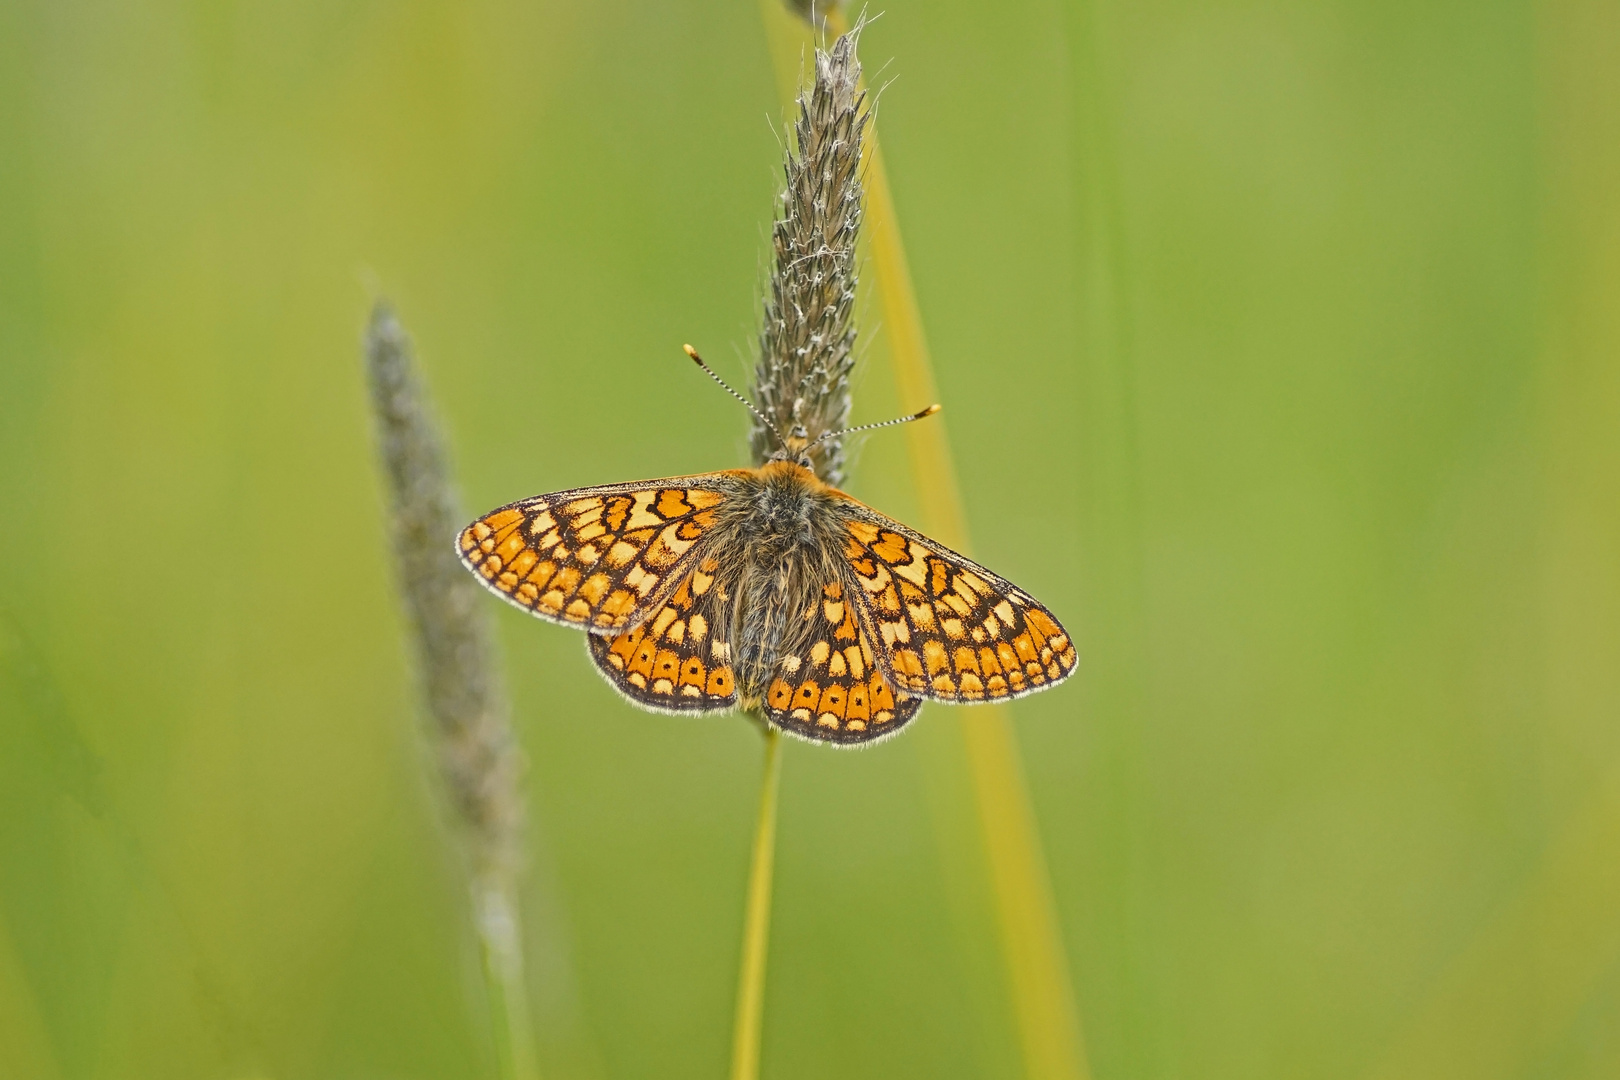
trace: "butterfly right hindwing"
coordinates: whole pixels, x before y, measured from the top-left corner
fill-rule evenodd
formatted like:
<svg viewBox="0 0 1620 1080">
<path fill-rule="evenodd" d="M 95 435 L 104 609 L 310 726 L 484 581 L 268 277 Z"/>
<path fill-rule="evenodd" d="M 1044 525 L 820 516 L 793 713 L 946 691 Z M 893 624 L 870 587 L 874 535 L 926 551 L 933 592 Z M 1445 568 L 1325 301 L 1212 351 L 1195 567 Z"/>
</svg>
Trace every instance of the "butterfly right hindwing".
<svg viewBox="0 0 1620 1080">
<path fill-rule="evenodd" d="M 862 625 L 851 597 L 846 597 L 843 582 L 828 582 L 819 595 L 806 598 L 812 607 L 800 616 L 813 626 L 802 653 L 783 654 L 761 704 L 768 721 L 802 738 L 846 744 L 870 741 L 892 734 L 916 715 L 920 700 L 896 695 L 874 653 L 870 636 Z"/>
</svg>

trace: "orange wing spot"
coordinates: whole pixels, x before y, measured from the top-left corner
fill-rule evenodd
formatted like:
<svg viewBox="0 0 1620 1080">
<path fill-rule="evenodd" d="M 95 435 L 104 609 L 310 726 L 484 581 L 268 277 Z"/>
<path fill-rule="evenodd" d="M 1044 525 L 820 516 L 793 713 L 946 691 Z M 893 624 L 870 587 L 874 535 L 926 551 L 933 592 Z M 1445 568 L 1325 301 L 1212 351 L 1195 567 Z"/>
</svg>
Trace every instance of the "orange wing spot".
<svg viewBox="0 0 1620 1080">
<path fill-rule="evenodd" d="M 1005 696 L 1008 692 L 1007 680 L 1002 675 L 993 675 L 988 680 L 986 684 L 987 689 L 990 696 L 995 697 Z"/>
<path fill-rule="evenodd" d="M 948 637 L 954 640 L 962 640 L 966 635 L 964 625 L 960 619 L 949 618 L 941 620 L 940 625 Z"/>
<path fill-rule="evenodd" d="M 955 694 L 957 689 L 956 685 L 949 675 L 943 674 L 936 675 L 932 682 L 932 686 L 935 691 L 944 694 Z"/>
<path fill-rule="evenodd" d="M 900 613 L 901 607 L 893 582 L 880 594 L 877 600 L 878 607 L 881 612 L 888 615 L 896 615 Z"/>
<path fill-rule="evenodd" d="M 705 689 L 708 694 L 720 697 L 725 697 L 731 695 L 733 686 L 731 669 L 727 667 L 718 667 L 710 672 Z"/>
<path fill-rule="evenodd" d="M 554 589 L 565 595 L 571 595 L 577 589 L 581 576 L 580 569 L 570 566 L 564 566 L 556 575 L 551 583 Z"/>
<path fill-rule="evenodd" d="M 644 636 L 644 631 L 639 627 L 629 633 L 613 638 L 608 649 L 610 654 L 619 656 L 624 663 L 628 663 L 635 658 L 637 650 Z"/>
<path fill-rule="evenodd" d="M 618 589 L 609 595 L 601 607 L 601 613 L 616 620 L 625 615 L 634 608 L 635 598 L 628 590 Z"/>
<path fill-rule="evenodd" d="M 831 714 L 841 719 L 844 715 L 846 700 L 846 695 L 843 687 L 834 684 L 828 686 L 822 693 L 817 708 L 818 712 L 824 714 Z"/>
<path fill-rule="evenodd" d="M 683 611 L 688 610 L 692 605 L 691 579 L 682 582 L 670 599 L 669 604 L 678 608 Z"/>
<path fill-rule="evenodd" d="M 633 504 L 633 500 L 625 496 L 616 496 L 608 500 L 603 517 L 610 531 L 617 533 L 623 528 L 630 509 Z"/>
<path fill-rule="evenodd" d="M 598 605 L 611 587 L 611 578 L 607 574 L 597 573 L 586 579 L 579 589 L 579 596 L 585 600 L 590 607 L 594 607 Z"/>
<path fill-rule="evenodd" d="M 909 559 L 909 545 L 905 537 L 895 533 L 886 531 L 881 533 L 881 542 L 871 545 L 872 552 L 887 563 L 896 564 Z"/>
<path fill-rule="evenodd" d="M 593 565 L 600 559 L 600 553 L 596 545 L 591 543 L 586 543 L 577 550 L 574 556 L 576 560 L 588 566 Z"/>
<path fill-rule="evenodd" d="M 1043 611 L 1037 608 L 1031 608 L 1026 611 L 1026 621 L 1032 633 L 1037 635 L 1037 643 L 1062 633 L 1060 629 L 1052 619 Z"/>
<path fill-rule="evenodd" d="M 916 652 L 910 649 L 898 649 L 893 652 L 891 659 L 896 673 L 902 676 L 910 676 L 920 678 L 925 674 L 921 661 Z"/>
<path fill-rule="evenodd" d="M 864 683 L 857 683 L 851 689 L 845 711 L 845 716 L 852 728 L 856 723 L 870 718 L 868 694 L 868 689 Z"/>
<path fill-rule="evenodd" d="M 969 672 L 960 674 L 960 690 L 963 696 L 974 700 L 981 699 L 984 695 L 984 686 L 979 677 L 973 673 Z"/>
<path fill-rule="evenodd" d="M 604 562 L 611 568 L 617 568 L 629 565 L 639 553 L 639 548 L 621 540 L 613 543 L 604 557 Z"/>
<path fill-rule="evenodd" d="M 659 493 L 656 508 L 657 513 L 666 519 L 680 517 L 692 512 L 692 507 L 684 498 L 682 492 L 672 489 L 665 489 Z"/>
<path fill-rule="evenodd" d="M 495 583 L 499 589 L 504 592 L 511 592 L 516 586 L 519 579 L 516 574 L 509 571 L 501 574 Z"/>
<path fill-rule="evenodd" d="M 565 595 L 561 590 L 553 589 L 548 591 L 539 598 L 538 606 L 550 611 L 555 614 L 561 612 L 563 603 L 565 599 Z"/>
<path fill-rule="evenodd" d="M 510 570 L 520 578 L 524 578 L 539 561 L 538 555 L 525 547 L 510 563 Z"/>
<path fill-rule="evenodd" d="M 525 582 L 517 588 L 515 595 L 526 605 L 532 606 L 538 597 L 538 589 L 533 583 Z"/>
<path fill-rule="evenodd" d="M 681 522 L 676 534 L 681 540 L 694 541 L 702 535 L 704 530 L 700 524 L 694 521 Z"/>
<path fill-rule="evenodd" d="M 494 553 L 501 558 L 503 564 L 508 563 L 519 553 L 525 550 L 526 544 L 522 537 L 514 532 L 498 545 Z"/>
<path fill-rule="evenodd" d="M 964 617 L 969 615 L 972 609 L 961 597 L 953 592 L 945 595 L 939 601 L 958 615 Z"/>
<path fill-rule="evenodd" d="M 895 708 L 893 693 L 887 682 L 882 678 L 881 674 L 875 674 L 869 685 L 869 695 L 870 707 L 874 710 L 888 711 Z"/>
<path fill-rule="evenodd" d="M 851 645 L 844 649 L 843 654 L 851 671 L 856 679 L 864 678 L 866 662 L 861 649 L 857 646 Z"/>
<path fill-rule="evenodd" d="M 791 702 L 793 697 L 792 689 L 785 681 L 778 679 L 773 682 L 768 692 L 767 700 L 771 707 L 778 710 L 786 710 Z"/>
<path fill-rule="evenodd" d="M 662 638 L 671 625 L 680 616 L 671 606 L 666 606 L 659 611 L 649 629 L 650 636 L 655 639 Z"/>
<path fill-rule="evenodd" d="M 984 647 L 979 650 L 979 662 L 981 672 L 986 675 L 992 675 L 1000 673 L 1002 669 L 994 650 L 988 647 Z"/>
<path fill-rule="evenodd" d="M 959 674 L 966 672 L 980 673 L 977 657 L 973 649 L 965 646 L 956 649 L 953 658 L 955 671 Z"/>
<path fill-rule="evenodd" d="M 798 688 L 793 698 L 795 706 L 812 706 L 819 700 L 820 688 L 814 681 L 806 680 Z"/>
<path fill-rule="evenodd" d="M 564 613 L 569 618 L 582 621 L 588 618 L 590 614 L 590 606 L 582 599 L 576 598 L 568 603 Z"/>
<path fill-rule="evenodd" d="M 721 493 L 700 489 L 687 489 L 685 495 L 686 501 L 699 510 L 705 510 L 719 505 L 725 498 Z"/>
<path fill-rule="evenodd" d="M 823 592 L 824 597 L 830 600 L 840 600 L 843 596 L 843 592 L 841 583 L 834 581 L 824 587 Z"/>
<path fill-rule="evenodd" d="M 654 659 L 652 675 L 657 678 L 664 679 L 676 679 L 679 669 L 679 659 L 673 651 L 665 649 L 659 649 Z"/>
<path fill-rule="evenodd" d="M 1006 678 L 1015 693 L 1023 688 L 1026 681 L 1022 671 L 1016 668 L 1012 668 L 1007 670 Z"/>
<path fill-rule="evenodd" d="M 858 628 L 855 622 L 853 609 L 846 614 L 843 622 L 835 632 L 835 639 L 839 641 L 853 641 L 857 639 L 858 633 Z"/>
<path fill-rule="evenodd" d="M 575 540 L 579 542 L 592 540 L 604 535 L 609 531 L 599 520 L 593 522 L 578 530 L 575 534 Z"/>
<path fill-rule="evenodd" d="M 570 501 L 559 508 L 562 514 L 572 519 L 576 527 L 594 511 L 599 516 L 605 501 L 599 496 L 586 496 Z"/>
<path fill-rule="evenodd" d="M 917 630 L 924 632 L 932 632 L 936 626 L 933 604 L 923 603 L 921 604 L 908 605 L 907 610 L 913 624 Z"/>
<path fill-rule="evenodd" d="M 499 531 L 505 527 L 521 522 L 524 514 L 519 510 L 507 508 L 490 515 L 481 522 L 474 526 L 474 528 L 483 528 L 493 531 Z M 487 534 L 480 534 L 480 539 Z"/>
<path fill-rule="evenodd" d="M 950 662 L 943 644 L 933 639 L 929 639 L 922 642 L 924 657 L 926 661 L 928 674 L 932 676 L 949 669 Z"/>
<path fill-rule="evenodd" d="M 707 683 L 707 673 L 701 661 L 694 658 L 686 660 L 682 668 L 680 682 L 682 686 L 688 685 L 703 688 Z"/>
<path fill-rule="evenodd" d="M 1038 658 L 1038 651 L 1027 632 L 1018 636 L 1012 643 L 1020 660 L 1026 663 L 1036 662 Z"/>
<path fill-rule="evenodd" d="M 501 563 L 498 557 L 494 556 L 490 556 L 479 567 L 480 571 L 486 579 L 493 580 L 500 569 Z"/>
<path fill-rule="evenodd" d="M 941 560 L 935 559 L 929 561 L 930 575 L 930 588 L 935 596 L 942 596 L 950 587 L 949 566 Z"/>
<path fill-rule="evenodd" d="M 862 545 L 870 545 L 878 539 L 880 531 L 877 527 L 863 521 L 851 521 L 846 524 L 847 531 Z"/>
<path fill-rule="evenodd" d="M 651 643 L 643 640 L 636 650 L 631 670 L 645 676 L 652 673 L 656 652 Z"/>
<path fill-rule="evenodd" d="M 1013 646 L 1006 642 L 999 642 L 996 647 L 996 654 L 1002 669 L 1009 672 L 1019 670 L 1019 658 Z"/>
</svg>

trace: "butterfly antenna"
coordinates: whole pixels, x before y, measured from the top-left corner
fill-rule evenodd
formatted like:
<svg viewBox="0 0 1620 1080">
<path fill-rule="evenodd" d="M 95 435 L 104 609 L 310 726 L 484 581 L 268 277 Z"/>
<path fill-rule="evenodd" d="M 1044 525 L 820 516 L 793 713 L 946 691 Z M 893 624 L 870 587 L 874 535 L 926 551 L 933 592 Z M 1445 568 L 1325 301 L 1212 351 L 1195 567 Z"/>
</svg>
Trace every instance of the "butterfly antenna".
<svg viewBox="0 0 1620 1080">
<path fill-rule="evenodd" d="M 925 418 L 941 411 L 942 406 L 936 403 L 915 414 L 900 417 L 883 422 L 868 424 L 846 429 L 824 433 L 806 447 L 805 452 L 828 439 L 854 433 L 908 423 Z"/>
<path fill-rule="evenodd" d="M 693 346 L 687 344 L 682 347 L 687 355 L 718 384 L 740 402 L 768 429 L 774 434 L 781 445 L 786 447 L 786 441 L 776 427 L 745 397 L 732 388 L 704 362 Z"/>
</svg>

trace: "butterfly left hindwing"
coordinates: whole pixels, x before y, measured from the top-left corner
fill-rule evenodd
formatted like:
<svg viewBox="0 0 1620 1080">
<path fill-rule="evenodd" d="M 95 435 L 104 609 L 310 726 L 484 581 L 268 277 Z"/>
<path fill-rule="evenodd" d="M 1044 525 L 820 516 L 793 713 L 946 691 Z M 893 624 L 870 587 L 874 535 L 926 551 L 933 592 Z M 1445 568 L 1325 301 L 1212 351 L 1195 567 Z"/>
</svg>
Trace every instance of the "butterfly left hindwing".
<svg viewBox="0 0 1620 1080">
<path fill-rule="evenodd" d="M 846 522 L 847 538 L 845 553 L 863 599 L 878 652 L 900 693 L 958 704 L 1010 699 L 1053 686 L 1071 674 L 1078 660 L 1072 642 L 1053 614 L 1023 591 L 979 565 L 850 498 L 855 509 Z"/>
<path fill-rule="evenodd" d="M 737 697 L 730 642 L 732 602 L 725 582 L 716 580 L 719 561 L 707 555 L 693 568 L 660 609 L 628 631 L 613 637 L 589 635 L 588 646 L 592 661 L 613 686 L 643 708 L 676 713 L 724 712 L 736 706 Z"/>
</svg>

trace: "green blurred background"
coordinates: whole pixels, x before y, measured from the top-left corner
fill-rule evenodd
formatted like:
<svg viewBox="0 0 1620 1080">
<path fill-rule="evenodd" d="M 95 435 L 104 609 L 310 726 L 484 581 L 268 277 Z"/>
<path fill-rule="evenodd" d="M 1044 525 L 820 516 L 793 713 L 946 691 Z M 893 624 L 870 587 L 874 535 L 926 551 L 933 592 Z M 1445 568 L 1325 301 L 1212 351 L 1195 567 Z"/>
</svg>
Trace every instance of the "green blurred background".
<svg viewBox="0 0 1620 1080">
<path fill-rule="evenodd" d="M 1610 1077 L 1620 1075 L 1620 8 L 1610 0 L 1507 2 L 889 2 L 862 41 L 869 72 L 885 65 L 880 127 L 980 559 L 1044 598 L 1081 641 L 1077 678 L 1014 709 L 1095 1077 Z M 759 3 L 0 2 L 0 7 L 0 1076 L 11 1078 L 486 1078 L 493 1069 L 462 885 L 420 730 L 390 568 L 357 341 L 372 294 L 387 293 L 416 337 L 473 510 L 548 489 L 733 466 L 743 458 L 745 416 L 680 356 L 689 340 L 740 381 L 752 349 L 784 111 Z M 716 1077 L 725 1069 L 760 741 L 741 721 L 660 717 L 632 711 L 590 670 L 579 637 L 493 602 L 531 773 L 530 986 L 547 1077 Z M 768 1077 L 1021 1076 L 953 726 L 973 716 L 930 706 L 908 735 L 861 754 L 793 744 L 786 751 L 763 1063 Z M 917 513 L 903 437 L 883 434 L 860 450 L 851 490 L 903 520 Z M 858 420 L 925 405 L 896 398 L 879 334 L 856 394 Z"/>
</svg>

